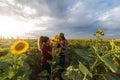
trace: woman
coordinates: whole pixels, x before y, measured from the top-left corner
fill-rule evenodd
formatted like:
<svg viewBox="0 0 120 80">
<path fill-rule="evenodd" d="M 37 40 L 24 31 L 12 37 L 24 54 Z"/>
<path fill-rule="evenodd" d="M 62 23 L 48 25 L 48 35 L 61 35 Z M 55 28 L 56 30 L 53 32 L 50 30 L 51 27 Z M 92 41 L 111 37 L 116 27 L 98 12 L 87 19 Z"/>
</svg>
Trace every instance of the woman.
<svg viewBox="0 0 120 80">
<path fill-rule="evenodd" d="M 40 50 L 41 54 L 41 65 L 43 69 L 47 70 L 47 71 L 50 75 L 51 71 L 51 68 L 49 63 L 47 62 L 50 61 L 51 61 L 53 57 L 52 56 L 52 47 L 50 46 L 50 42 L 49 37 L 45 36 L 41 36 L 40 38 L 39 36 L 38 43 L 38 49 Z"/>
<path fill-rule="evenodd" d="M 64 33 L 60 33 L 59 36 L 59 44 L 58 42 L 59 46 L 60 48 L 61 46 L 61 51 L 59 55 L 60 57 L 59 56 L 60 66 L 64 69 L 61 71 L 64 71 L 65 63 L 65 57 L 66 53 L 67 41 L 64 36 Z"/>
</svg>

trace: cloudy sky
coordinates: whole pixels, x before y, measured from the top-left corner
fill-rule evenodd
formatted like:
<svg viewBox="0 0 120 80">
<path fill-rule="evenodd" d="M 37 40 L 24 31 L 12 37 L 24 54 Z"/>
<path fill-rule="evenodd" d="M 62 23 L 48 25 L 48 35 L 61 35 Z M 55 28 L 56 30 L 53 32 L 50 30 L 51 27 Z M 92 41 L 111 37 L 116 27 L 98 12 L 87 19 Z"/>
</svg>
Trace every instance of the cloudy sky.
<svg viewBox="0 0 120 80">
<path fill-rule="evenodd" d="M 105 32 L 104 38 L 119 38 L 120 36 L 120 0 L 0 0 L 0 36 L 9 37 L 17 37 L 36 38 L 41 35 L 43 35 L 51 37 L 55 35 L 56 34 L 60 34 L 58 33 L 62 32 L 65 34 L 66 38 L 91 38 L 95 37 L 92 35 L 99 29 L 103 29 Z"/>
</svg>

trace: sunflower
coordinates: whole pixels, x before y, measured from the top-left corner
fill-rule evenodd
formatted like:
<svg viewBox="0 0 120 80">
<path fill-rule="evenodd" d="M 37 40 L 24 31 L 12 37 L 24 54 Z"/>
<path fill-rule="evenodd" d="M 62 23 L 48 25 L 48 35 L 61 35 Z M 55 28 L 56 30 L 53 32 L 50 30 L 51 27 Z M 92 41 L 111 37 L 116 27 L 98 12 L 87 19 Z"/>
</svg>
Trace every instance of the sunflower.
<svg viewBox="0 0 120 80">
<path fill-rule="evenodd" d="M 59 35 L 58 34 L 54 36 L 54 39 L 57 43 L 59 40 Z"/>
<path fill-rule="evenodd" d="M 51 46 L 56 47 L 59 41 L 59 35 L 58 34 L 54 36 L 53 39 L 50 40 L 50 42 Z"/>
<path fill-rule="evenodd" d="M 28 49 L 29 45 L 26 41 L 23 40 L 19 40 L 15 42 L 10 48 L 12 53 L 15 54 L 22 54 L 23 53 Z"/>
<path fill-rule="evenodd" d="M 105 36 L 104 35 L 104 30 L 100 29 L 97 31 L 96 32 L 94 35 L 97 37 Z"/>
</svg>

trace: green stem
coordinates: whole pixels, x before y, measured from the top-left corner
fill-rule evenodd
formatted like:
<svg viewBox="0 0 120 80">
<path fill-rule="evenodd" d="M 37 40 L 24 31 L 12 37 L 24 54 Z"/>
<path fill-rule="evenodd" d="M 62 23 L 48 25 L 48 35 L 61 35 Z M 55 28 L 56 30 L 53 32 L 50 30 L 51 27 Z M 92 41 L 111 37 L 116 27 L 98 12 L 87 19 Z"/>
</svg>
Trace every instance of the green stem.
<svg viewBox="0 0 120 80">
<path fill-rule="evenodd" d="M 71 80 L 76 80 L 76 78 L 74 74 L 73 75 L 73 79 Z"/>
<path fill-rule="evenodd" d="M 98 61 L 98 57 L 92 66 L 91 69 L 92 72 L 93 70 L 93 69 L 96 65 Z"/>
<path fill-rule="evenodd" d="M 52 64 L 53 60 L 52 59 L 51 66 L 51 71 L 50 76 L 50 80 L 53 80 L 53 73 L 52 75 L 53 69 L 53 62 Z"/>
<path fill-rule="evenodd" d="M 95 52 L 99 59 L 104 62 L 104 61 L 97 52 Z"/>
<path fill-rule="evenodd" d="M 13 59 L 13 69 L 16 69 L 16 57 L 13 53 L 13 57 L 12 55 Z"/>
<path fill-rule="evenodd" d="M 118 52 L 113 51 L 110 51 L 106 52 L 107 53 L 103 56 L 101 57 L 104 57 L 110 55 L 117 53 L 120 53 Z"/>
</svg>

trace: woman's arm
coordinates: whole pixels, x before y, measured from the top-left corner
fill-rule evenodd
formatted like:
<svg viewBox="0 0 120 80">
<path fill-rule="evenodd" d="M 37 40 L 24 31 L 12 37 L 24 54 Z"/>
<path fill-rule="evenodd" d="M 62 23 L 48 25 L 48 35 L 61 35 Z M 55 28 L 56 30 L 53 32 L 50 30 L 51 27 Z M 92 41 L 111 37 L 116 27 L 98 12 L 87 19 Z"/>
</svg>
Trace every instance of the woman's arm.
<svg viewBox="0 0 120 80">
<path fill-rule="evenodd" d="M 59 43 L 61 47 L 65 49 L 66 47 L 66 42 L 62 41 L 59 42 Z"/>
</svg>

